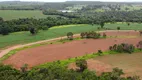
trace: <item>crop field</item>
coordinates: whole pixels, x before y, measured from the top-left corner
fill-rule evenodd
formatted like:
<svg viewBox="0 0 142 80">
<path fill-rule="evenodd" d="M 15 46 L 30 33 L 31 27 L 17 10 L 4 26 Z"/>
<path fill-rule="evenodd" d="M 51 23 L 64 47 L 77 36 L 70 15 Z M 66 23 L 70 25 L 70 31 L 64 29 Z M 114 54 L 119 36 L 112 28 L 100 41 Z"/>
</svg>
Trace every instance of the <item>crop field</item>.
<svg viewBox="0 0 142 80">
<path fill-rule="evenodd" d="M 134 38 L 130 38 L 126 37 L 120 38 L 115 38 L 97 39 L 91 39 L 75 40 L 73 41 L 60 44 L 52 44 L 44 45 L 36 47 L 26 49 L 19 51 L 15 54 L 4 61 L 5 64 L 9 64 L 15 66 L 13 67 L 20 68 L 22 65 L 27 64 L 28 64 L 29 67 L 31 67 L 35 66 L 49 62 L 51 62 L 59 60 L 65 60 L 65 59 L 77 57 L 86 55 L 91 53 L 95 53 L 99 50 L 105 51 L 109 49 L 109 45 L 110 46 L 114 44 L 118 44 L 126 42 L 127 43 L 135 45 L 141 40 L 142 40 L 140 36 L 139 37 L 139 32 L 131 31 L 130 30 L 128 34 L 128 31 L 119 32 L 117 31 L 113 32 L 109 31 L 111 32 L 104 32 L 109 36 L 137 36 Z M 26 60 L 25 58 L 26 56 Z"/>
<path fill-rule="evenodd" d="M 11 33 L 10 35 L 4 36 L 0 35 L 0 45 L 1 43 L 0 48 L 2 48 L 7 46 L 11 46 L 13 45 L 26 43 L 33 42 L 37 41 L 42 40 L 50 39 L 63 36 L 66 36 L 66 33 L 69 32 L 73 32 L 74 34 L 86 31 L 96 31 L 98 27 L 101 27 L 98 25 L 93 25 L 95 26 L 89 25 L 81 24 L 83 25 L 71 25 L 59 26 L 58 28 L 58 26 L 48 29 L 50 30 L 44 31 L 39 31 L 39 33 L 37 35 L 33 36 L 29 33 L 31 32 L 24 31 L 26 32 L 19 32 Z M 103 27 L 112 29 L 117 30 L 117 27 L 120 27 L 121 30 L 140 30 L 142 29 L 141 25 L 142 26 L 141 24 L 135 23 L 131 23 L 129 27 L 127 24 L 123 23 L 124 24 L 120 23 L 115 23 L 117 24 L 105 24 L 105 26 Z"/>
<path fill-rule="evenodd" d="M 43 14 L 42 15 L 42 11 L 34 10 L 0 10 L 0 17 L 1 17 L 5 20 L 17 19 L 22 18 L 45 18 L 48 16 Z"/>
</svg>

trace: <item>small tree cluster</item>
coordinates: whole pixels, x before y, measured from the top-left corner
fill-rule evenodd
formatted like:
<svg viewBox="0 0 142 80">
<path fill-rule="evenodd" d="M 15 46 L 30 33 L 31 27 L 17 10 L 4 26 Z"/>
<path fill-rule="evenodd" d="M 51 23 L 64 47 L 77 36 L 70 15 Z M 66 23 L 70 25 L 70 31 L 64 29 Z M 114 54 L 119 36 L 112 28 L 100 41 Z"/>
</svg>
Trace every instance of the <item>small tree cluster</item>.
<svg viewBox="0 0 142 80">
<path fill-rule="evenodd" d="M 93 32 L 83 32 L 80 34 L 81 38 L 92 38 L 96 39 L 100 38 L 101 34 L 100 36 L 100 33 L 98 33 L 91 31 Z"/>
<path fill-rule="evenodd" d="M 130 53 L 134 52 L 135 48 L 132 44 L 122 43 L 120 44 L 114 44 L 114 45 L 109 47 L 110 50 L 113 50 L 121 53 L 124 52 Z"/>
<path fill-rule="evenodd" d="M 73 40 L 73 33 L 72 32 L 68 32 L 67 35 L 67 37 L 69 40 Z"/>
</svg>

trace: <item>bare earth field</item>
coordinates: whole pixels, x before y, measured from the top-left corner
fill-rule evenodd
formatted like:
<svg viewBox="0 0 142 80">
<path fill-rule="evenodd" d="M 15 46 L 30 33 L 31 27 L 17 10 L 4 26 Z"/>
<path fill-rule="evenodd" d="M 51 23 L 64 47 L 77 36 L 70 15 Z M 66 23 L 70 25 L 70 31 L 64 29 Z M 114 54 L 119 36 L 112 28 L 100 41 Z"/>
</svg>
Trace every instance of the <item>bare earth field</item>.
<svg viewBox="0 0 142 80">
<path fill-rule="evenodd" d="M 114 31 L 116 32 L 105 32 L 110 36 L 127 36 L 127 38 L 116 38 L 98 39 L 91 39 L 81 40 L 69 42 L 62 44 L 55 44 L 45 45 L 33 48 L 31 48 L 20 51 L 9 58 L 7 60 L 3 61 L 4 64 L 8 64 L 12 65 L 16 68 L 19 68 L 25 64 L 28 64 L 30 68 L 31 67 L 48 62 L 50 62 L 58 60 L 62 60 L 74 57 L 81 56 L 94 52 L 98 52 L 96 51 L 101 50 L 105 51 L 108 50 L 109 46 L 113 45 L 114 44 L 122 43 L 123 42 L 127 43 L 131 43 L 135 45 L 141 40 L 142 40 L 142 38 L 139 37 L 139 33 L 134 31 L 124 32 L 126 31 L 122 32 Z M 136 37 L 128 38 L 128 36 L 138 36 Z"/>
<path fill-rule="evenodd" d="M 123 54 L 125 53 L 121 54 L 108 55 L 96 57 L 95 59 L 91 59 L 87 60 L 89 70 L 90 68 L 90 70 L 94 70 L 98 73 L 96 74 L 101 74 L 103 72 L 108 72 L 112 71 L 112 68 L 116 68 L 117 67 L 121 69 L 123 69 L 124 73 L 125 73 L 124 76 L 134 76 L 136 75 L 141 77 L 142 80 L 142 60 L 141 56 L 142 58 L 142 53 L 125 54 Z M 73 63 L 69 65 L 69 69 L 70 68 L 76 69 L 77 67 L 76 68 L 75 63 Z"/>
</svg>

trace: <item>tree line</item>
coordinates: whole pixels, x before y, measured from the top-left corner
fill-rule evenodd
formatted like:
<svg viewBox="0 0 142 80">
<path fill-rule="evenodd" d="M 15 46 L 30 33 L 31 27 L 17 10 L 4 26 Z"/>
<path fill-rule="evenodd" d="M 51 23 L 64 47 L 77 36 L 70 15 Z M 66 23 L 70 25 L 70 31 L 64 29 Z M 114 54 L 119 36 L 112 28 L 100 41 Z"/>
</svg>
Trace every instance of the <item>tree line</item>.
<svg viewBox="0 0 142 80">
<path fill-rule="evenodd" d="M 44 19 L 25 18 L 12 20 L 6 21 L 3 20 L 3 18 L 0 18 L 0 34 L 6 35 L 7 34 L 13 32 L 23 31 L 27 31 L 31 29 L 32 28 L 36 28 L 38 30 L 46 30 L 51 27 L 56 26 L 62 25 L 77 24 L 91 24 L 93 26 L 95 24 L 97 24 L 101 26 L 102 29 L 104 25 L 109 22 L 111 23 L 120 22 L 127 22 L 129 26 L 131 24 L 128 22 L 134 22 L 141 23 L 142 21 L 142 10 L 130 11 L 113 11 L 97 12 L 89 12 L 91 13 L 84 12 L 80 13 L 82 12 L 65 13 L 54 10 L 49 10 L 51 11 L 45 10 L 44 9 L 43 14 L 48 15 L 60 15 L 56 17 L 48 17 Z"/>
</svg>

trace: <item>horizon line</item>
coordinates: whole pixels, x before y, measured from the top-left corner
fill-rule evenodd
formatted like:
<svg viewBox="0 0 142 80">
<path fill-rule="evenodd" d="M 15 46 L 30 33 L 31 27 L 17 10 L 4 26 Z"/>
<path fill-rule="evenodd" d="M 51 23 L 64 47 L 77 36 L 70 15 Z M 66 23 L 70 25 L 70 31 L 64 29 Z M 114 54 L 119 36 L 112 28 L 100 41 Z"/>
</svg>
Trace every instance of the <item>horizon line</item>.
<svg viewBox="0 0 142 80">
<path fill-rule="evenodd" d="M 26 1 L 17 0 L 13 1 L 0 1 L 1 2 L 40 2 L 49 3 L 47 2 L 51 3 L 62 2 L 82 2 L 80 1 L 82 0 L 74 1 L 58 1 L 54 2 L 53 0 L 53 2 L 49 1 Z M 142 2 L 142 1 L 93 1 L 89 0 L 91 1 L 82 1 L 83 2 L 115 2 L 122 3 L 120 2 L 125 3 L 135 3 Z"/>
</svg>

